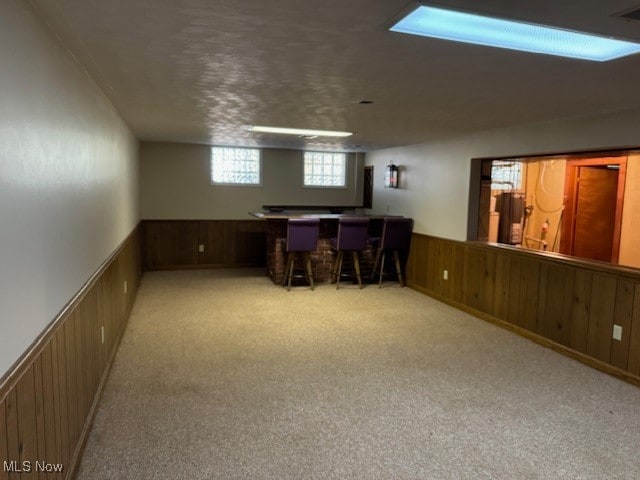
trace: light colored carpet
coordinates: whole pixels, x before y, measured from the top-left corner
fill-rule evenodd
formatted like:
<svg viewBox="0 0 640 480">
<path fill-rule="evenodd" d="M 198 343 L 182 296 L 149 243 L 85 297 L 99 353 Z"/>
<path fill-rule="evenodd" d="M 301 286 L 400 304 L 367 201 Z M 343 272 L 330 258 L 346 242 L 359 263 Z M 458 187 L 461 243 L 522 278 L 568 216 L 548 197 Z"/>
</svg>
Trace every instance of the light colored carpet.
<svg viewBox="0 0 640 480">
<path fill-rule="evenodd" d="M 371 285 L 361 291 L 349 285 L 338 291 L 326 283 L 311 291 L 301 287 L 288 292 L 270 283 L 261 270 L 156 272 L 146 273 L 94 423 L 78 475 L 79 480 L 132 479 L 640 479 L 640 390 L 418 293 L 390 283 L 383 290 Z"/>
</svg>

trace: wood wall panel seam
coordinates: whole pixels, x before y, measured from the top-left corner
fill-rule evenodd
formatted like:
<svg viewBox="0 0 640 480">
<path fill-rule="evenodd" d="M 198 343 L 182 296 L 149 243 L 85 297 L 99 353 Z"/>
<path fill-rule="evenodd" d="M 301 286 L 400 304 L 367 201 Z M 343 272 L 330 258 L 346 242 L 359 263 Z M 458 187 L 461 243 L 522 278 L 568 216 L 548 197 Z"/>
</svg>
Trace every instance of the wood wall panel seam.
<svg viewBox="0 0 640 480">
<path fill-rule="evenodd" d="M 75 311 L 65 323 L 63 328 L 64 336 L 65 351 L 66 355 L 64 359 L 67 371 L 67 375 L 66 379 L 67 383 L 67 417 L 69 421 L 69 444 L 74 445 L 78 439 L 78 396 L 76 378 L 76 364 L 74 342 L 74 329 L 73 325 L 75 317 Z"/>
<path fill-rule="evenodd" d="M 630 331 L 630 342 L 629 351 L 628 368 L 631 373 L 638 375 L 640 375 L 640 283 L 636 283 L 634 291 L 634 303 L 633 307 L 632 324 Z"/>
<path fill-rule="evenodd" d="M 593 279 L 591 301 L 591 306 L 589 318 L 588 331 L 587 356 L 588 355 L 607 363 L 610 359 L 612 338 L 611 337 L 615 305 L 616 288 L 617 284 L 616 279 L 603 275 L 600 273 L 595 273 Z"/>
<path fill-rule="evenodd" d="M 519 304 L 521 285 L 520 285 L 522 262 L 521 258 L 514 257 L 510 258 L 509 281 L 509 300 L 507 317 L 504 319 L 515 325 L 519 320 Z"/>
<path fill-rule="evenodd" d="M 496 280 L 494 292 L 494 313 L 499 318 L 508 318 L 509 292 L 510 264 L 510 260 L 508 256 L 503 254 L 498 254 L 496 261 Z"/>
<path fill-rule="evenodd" d="M 57 332 L 56 341 L 58 348 L 58 367 L 59 379 L 58 383 L 60 396 L 59 403 L 59 414 L 61 425 L 61 462 L 65 464 L 69 461 L 70 433 L 68 406 L 67 370 L 66 353 L 66 344 L 64 336 L 64 329 L 62 328 Z"/>
<path fill-rule="evenodd" d="M 36 414 L 34 380 L 34 368 L 32 364 L 25 372 L 16 385 L 16 406 L 18 425 L 18 442 L 20 454 L 18 459 L 21 465 L 24 461 L 34 462 L 38 457 Z"/>
<path fill-rule="evenodd" d="M 613 323 L 622 327 L 622 336 L 620 340 L 612 339 L 610 357 L 609 363 L 624 370 L 628 370 L 631 330 L 633 316 L 635 283 L 625 280 L 618 280 L 614 308 L 614 316 Z"/>
<path fill-rule="evenodd" d="M 45 453 L 45 458 L 48 463 L 57 463 L 56 444 L 56 427 L 54 407 L 53 380 L 51 345 L 49 341 L 41 354 L 42 372 L 42 382 L 44 417 Z M 55 478 L 55 474 L 50 474 L 47 478 Z"/>
<path fill-rule="evenodd" d="M 46 437 L 44 411 L 44 395 L 42 385 L 42 355 L 39 355 L 34 364 L 34 383 L 35 403 L 36 423 L 37 455 L 36 460 L 46 461 Z M 39 476 L 42 478 L 46 475 L 41 472 Z"/>
<path fill-rule="evenodd" d="M 0 401 L 0 459 L 9 459 L 7 448 L 7 424 L 6 415 L 5 400 Z M 8 472 L 4 468 L 0 468 L 0 480 L 8 480 Z"/>
<path fill-rule="evenodd" d="M 7 439 L 7 451 L 8 459 L 12 460 L 19 461 L 20 457 L 20 443 L 18 429 L 17 402 L 16 398 L 17 394 L 14 388 L 7 395 L 5 401 L 5 407 Z M 10 480 L 19 479 L 21 474 L 13 472 L 8 475 Z"/>
<path fill-rule="evenodd" d="M 585 354 L 587 353 L 588 333 L 588 327 L 591 305 L 591 293 L 593 276 L 592 272 L 577 270 L 575 273 L 573 295 L 573 304 L 571 322 L 570 347 L 574 350 Z"/>
</svg>

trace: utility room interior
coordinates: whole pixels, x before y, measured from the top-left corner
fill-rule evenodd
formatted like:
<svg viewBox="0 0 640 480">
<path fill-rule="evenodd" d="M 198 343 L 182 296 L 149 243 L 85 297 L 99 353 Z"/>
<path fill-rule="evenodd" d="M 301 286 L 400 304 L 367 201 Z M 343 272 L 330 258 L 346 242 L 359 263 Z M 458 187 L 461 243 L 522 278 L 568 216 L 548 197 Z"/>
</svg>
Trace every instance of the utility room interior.
<svg viewBox="0 0 640 480">
<path fill-rule="evenodd" d="M 555 253 L 631 267 L 640 267 L 640 253 L 636 247 L 640 239 L 640 174 L 637 164 L 640 154 L 636 150 L 582 154 L 562 154 L 528 158 L 483 160 L 478 240 Z"/>
</svg>

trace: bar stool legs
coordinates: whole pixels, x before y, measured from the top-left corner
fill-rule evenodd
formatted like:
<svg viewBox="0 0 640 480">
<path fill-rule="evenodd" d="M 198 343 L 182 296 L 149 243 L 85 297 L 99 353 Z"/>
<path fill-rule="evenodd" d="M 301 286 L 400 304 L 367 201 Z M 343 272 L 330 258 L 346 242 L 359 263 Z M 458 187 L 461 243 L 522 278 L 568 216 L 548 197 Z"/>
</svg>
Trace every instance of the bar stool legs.
<svg viewBox="0 0 640 480">
<path fill-rule="evenodd" d="M 289 219 L 287 223 L 287 238 L 281 240 L 282 250 L 287 252 L 287 256 L 285 270 L 285 276 L 283 284 L 290 292 L 294 270 L 296 257 L 296 253 L 302 253 L 302 262 L 304 271 L 304 276 L 307 280 L 312 290 L 314 289 L 313 274 L 310 252 L 317 250 L 320 223 L 319 219 L 299 218 Z M 296 278 L 302 278 L 303 275 L 296 275 Z"/>
<path fill-rule="evenodd" d="M 380 237 L 375 258 L 371 279 L 374 278 L 380 257 L 382 257 L 379 273 L 379 286 L 381 287 L 385 267 L 386 253 L 393 253 L 393 263 L 396 271 L 397 277 L 401 287 L 405 287 L 405 280 L 403 276 L 401 262 L 400 263 L 399 251 L 408 252 L 409 250 L 413 225 L 413 220 L 409 218 L 393 217 L 385 217 L 383 225 L 382 236 Z"/>
<path fill-rule="evenodd" d="M 287 291 L 290 291 L 291 287 L 291 281 L 293 274 L 293 265 L 295 256 L 294 252 L 290 251 L 287 255 L 287 259 L 285 267 L 285 275 L 284 279 L 283 286 L 287 286 Z"/>
<path fill-rule="evenodd" d="M 405 287 L 403 278 L 401 266 L 398 251 L 394 249 L 394 255 L 395 265 L 399 283 L 400 283 L 401 287 Z"/>
<path fill-rule="evenodd" d="M 380 267 L 379 280 L 379 287 L 380 289 L 382 285 L 382 281 L 384 273 L 384 268 L 385 262 L 386 252 L 383 251 L 382 256 Z"/>
<path fill-rule="evenodd" d="M 358 258 L 357 251 L 352 251 L 354 269 L 355 269 L 356 276 L 358 283 L 360 289 L 364 288 L 363 287 L 360 270 L 359 260 Z"/>
<path fill-rule="evenodd" d="M 294 275 L 294 268 L 295 262 L 296 252 L 290 251 L 287 255 L 285 270 L 285 276 L 284 281 L 282 285 L 287 287 L 287 291 L 291 291 L 291 285 L 292 279 Z M 303 252 L 303 259 L 305 274 L 305 276 L 310 285 L 311 290 L 314 290 L 314 286 L 312 266 L 309 252 Z"/>
<path fill-rule="evenodd" d="M 379 288 L 383 287 L 382 286 L 382 280 L 385 273 L 384 271 L 386 256 L 386 251 L 382 250 L 378 250 L 375 258 L 372 272 L 371 279 L 373 279 L 376 273 L 379 264 L 380 267 L 379 272 Z M 393 250 L 393 258 L 397 276 L 401 287 L 405 286 L 398 250 Z"/>
<path fill-rule="evenodd" d="M 314 290 L 314 285 L 312 267 L 311 263 L 310 254 L 309 252 L 305 251 L 303 255 L 304 256 L 304 260 L 307 278 L 310 284 L 311 291 L 312 290 Z"/>
<path fill-rule="evenodd" d="M 332 283 L 337 283 L 337 289 L 339 288 L 339 284 L 341 275 L 344 251 L 338 251 L 337 254 L 336 260 L 333 266 L 332 273 Z"/>
<path fill-rule="evenodd" d="M 336 283 L 336 289 L 339 289 L 340 283 L 340 279 L 342 275 L 342 269 L 344 258 L 344 250 L 338 250 L 337 255 L 332 272 L 332 283 Z M 359 259 L 356 251 L 354 250 L 352 253 L 353 268 L 360 289 L 364 288 L 363 287 L 362 278 L 360 268 Z"/>
<path fill-rule="evenodd" d="M 365 217 L 346 217 L 339 220 L 338 224 L 337 237 L 329 239 L 332 248 L 337 254 L 332 273 L 332 280 L 337 284 L 335 289 L 339 289 L 340 281 L 344 259 L 344 252 L 351 252 L 352 260 L 352 273 L 356 278 L 360 289 L 363 287 L 358 256 L 358 251 L 364 250 L 367 246 L 369 219 Z"/>
</svg>

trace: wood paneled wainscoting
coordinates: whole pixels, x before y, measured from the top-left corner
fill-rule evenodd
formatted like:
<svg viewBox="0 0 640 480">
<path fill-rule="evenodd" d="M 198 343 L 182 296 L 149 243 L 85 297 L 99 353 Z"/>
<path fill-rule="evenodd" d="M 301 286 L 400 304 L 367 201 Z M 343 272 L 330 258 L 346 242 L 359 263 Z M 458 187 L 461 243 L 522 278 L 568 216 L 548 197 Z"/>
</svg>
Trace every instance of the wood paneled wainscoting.
<svg viewBox="0 0 640 480">
<path fill-rule="evenodd" d="M 65 479 L 72 478 L 86 440 L 98 401 L 130 312 L 141 277 L 138 232 L 136 228 L 52 322 L 17 363 L 0 381 L 0 479 L 50 478 Z M 47 463 L 46 471 L 36 470 Z M 53 472 L 61 466 L 62 472 Z"/>
<path fill-rule="evenodd" d="M 141 242 L 143 270 L 202 268 L 260 267 L 266 265 L 266 222 L 259 220 L 142 220 L 141 225 Z"/>
<path fill-rule="evenodd" d="M 534 252 L 512 247 L 476 242 L 460 242 L 414 233 L 407 268 L 407 279 L 410 287 L 443 301 L 633 384 L 640 386 L 640 273 L 636 270 L 603 263 L 581 260 L 560 255 Z M 613 339 L 613 325 L 622 326 L 621 340 Z M 444 269 L 448 274 L 448 279 L 444 280 Z"/>
</svg>

